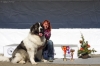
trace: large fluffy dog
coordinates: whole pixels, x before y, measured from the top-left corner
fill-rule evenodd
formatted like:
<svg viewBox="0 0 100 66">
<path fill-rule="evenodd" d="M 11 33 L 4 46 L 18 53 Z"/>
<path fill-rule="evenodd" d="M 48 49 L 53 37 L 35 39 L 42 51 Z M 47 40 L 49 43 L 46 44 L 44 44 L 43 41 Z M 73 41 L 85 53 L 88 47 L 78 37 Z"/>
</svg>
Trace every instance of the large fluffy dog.
<svg viewBox="0 0 100 66">
<path fill-rule="evenodd" d="M 35 57 L 35 53 L 36 55 L 37 50 L 39 47 L 44 45 L 46 41 L 45 37 L 44 36 L 44 29 L 41 23 L 37 23 L 33 25 L 30 29 L 30 31 L 27 37 L 23 40 L 21 42 L 14 51 L 11 58 L 7 58 L 3 56 L 1 57 L 0 55 L 0 60 L 3 61 L 11 61 L 13 63 L 24 63 L 28 60 L 33 64 L 37 64 L 34 59 Z"/>
</svg>

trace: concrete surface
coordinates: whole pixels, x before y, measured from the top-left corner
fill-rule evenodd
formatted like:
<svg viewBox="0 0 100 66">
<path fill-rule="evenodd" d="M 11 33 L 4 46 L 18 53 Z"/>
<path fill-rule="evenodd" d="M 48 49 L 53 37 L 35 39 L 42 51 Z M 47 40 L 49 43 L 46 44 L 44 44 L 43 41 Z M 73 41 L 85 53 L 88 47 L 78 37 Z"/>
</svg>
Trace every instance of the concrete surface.
<svg viewBox="0 0 100 66">
<path fill-rule="evenodd" d="M 63 59 L 55 59 L 54 62 L 45 62 L 47 63 L 41 62 L 37 62 L 38 64 L 37 65 L 33 65 L 29 62 L 28 62 L 25 64 L 19 64 L 21 63 L 14 64 L 10 62 L 0 62 L 0 66 L 57 66 L 55 65 L 60 66 L 100 66 L 100 57 L 95 57 L 97 58 L 93 57 L 95 58 L 81 59 L 83 58 L 75 59 L 74 60 L 74 61 L 69 60 L 71 59 L 67 59 L 67 61 L 63 61 Z"/>
</svg>

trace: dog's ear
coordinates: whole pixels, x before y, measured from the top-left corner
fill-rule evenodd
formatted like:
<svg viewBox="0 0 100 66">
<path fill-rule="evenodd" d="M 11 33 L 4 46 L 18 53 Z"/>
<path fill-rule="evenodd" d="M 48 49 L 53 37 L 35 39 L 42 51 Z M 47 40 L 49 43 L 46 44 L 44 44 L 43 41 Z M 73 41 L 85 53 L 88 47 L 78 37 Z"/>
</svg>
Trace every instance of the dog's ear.
<svg viewBox="0 0 100 66">
<path fill-rule="evenodd" d="M 30 32 L 33 34 L 37 33 L 38 26 L 38 22 L 34 24 L 33 24 L 30 29 Z"/>
<path fill-rule="evenodd" d="M 36 25 L 32 25 L 30 28 L 30 31 L 33 35 L 35 28 L 34 30 L 35 26 Z"/>
</svg>

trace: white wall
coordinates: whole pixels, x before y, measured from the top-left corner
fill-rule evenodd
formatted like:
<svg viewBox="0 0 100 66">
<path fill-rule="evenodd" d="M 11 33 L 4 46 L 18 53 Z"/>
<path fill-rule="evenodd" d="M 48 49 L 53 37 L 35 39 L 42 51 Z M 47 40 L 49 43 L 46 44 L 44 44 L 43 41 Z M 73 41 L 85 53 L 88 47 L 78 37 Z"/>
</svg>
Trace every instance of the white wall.
<svg viewBox="0 0 100 66">
<path fill-rule="evenodd" d="M 80 39 L 81 41 L 81 32 L 83 34 L 86 41 L 88 41 L 89 45 L 90 43 L 91 48 L 94 48 L 98 51 L 94 54 L 100 54 L 100 49 L 99 51 L 100 44 L 99 40 L 100 42 L 100 34 L 99 36 L 100 32 L 100 29 L 79 29 L 75 28 L 77 29 L 52 29 L 52 35 L 50 39 L 53 40 L 54 44 L 67 44 L 76 45 L 80 46 L 79 41 Z M 0 53 L 3 53 L 3 46 L 9 45 L 12 44 L 19 44 L 21 41 L 22 40 L 28 35 L 29 29 L 0 29 Z"/>
<path fill-rule="evenodd" d="M 75 28 L 77 29 L 54 29 L 52 30 L 52 34 L 51 39 L 53 40 L 54 44 L 71 44 L 76 45 L 76 44 L 80 47 L 79 39 L 80 41 L 81 39 L 81 33 L 82 33 L 85 39 L 85 41 L 89 41 L 87 42 L 89 43 L 91 47 L 90 46 L 91 50 L 93 48 L 97 50 L 98 51 L 94 54 L 100 54 L 99 45 L 100 47 L 100 34 L 99 36 L 100 32 L 100 29 L 79 29 Z"/>
</svg>

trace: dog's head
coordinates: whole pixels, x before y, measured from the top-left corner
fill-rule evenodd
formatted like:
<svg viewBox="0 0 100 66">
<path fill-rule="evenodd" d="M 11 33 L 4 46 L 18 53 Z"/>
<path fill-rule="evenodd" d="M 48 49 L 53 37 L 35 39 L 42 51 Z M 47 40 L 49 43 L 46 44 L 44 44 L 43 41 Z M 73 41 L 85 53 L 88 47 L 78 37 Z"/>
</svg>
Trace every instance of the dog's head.
<svg viewBox="0 0 100 66">
<path fill-rule="evenodd" d="M 43 23 L 38 22 L 34 24 L 30 29 L 30 33 L 33 34 L 41 36 L 45 35 L 44 34 L 44 28 L 42 24 Z"/>
</svg>

